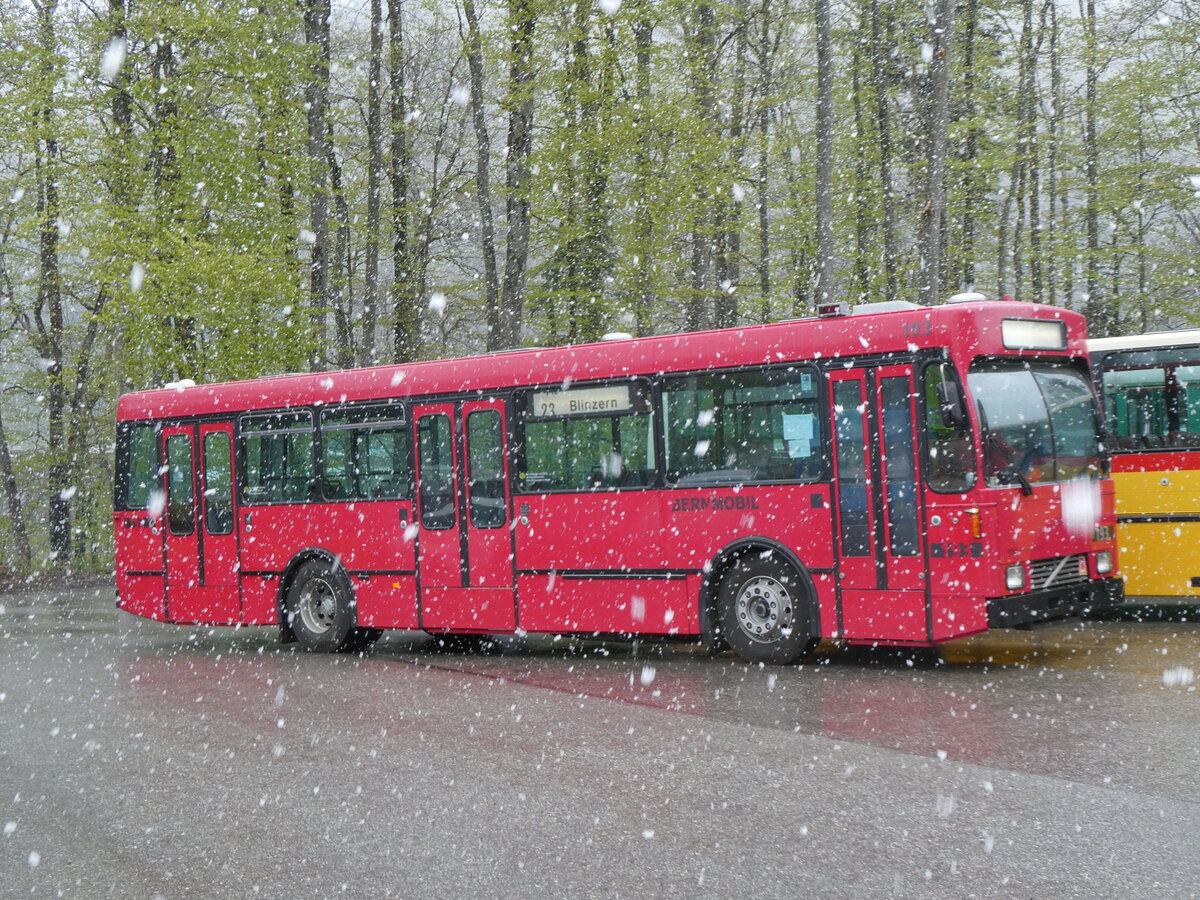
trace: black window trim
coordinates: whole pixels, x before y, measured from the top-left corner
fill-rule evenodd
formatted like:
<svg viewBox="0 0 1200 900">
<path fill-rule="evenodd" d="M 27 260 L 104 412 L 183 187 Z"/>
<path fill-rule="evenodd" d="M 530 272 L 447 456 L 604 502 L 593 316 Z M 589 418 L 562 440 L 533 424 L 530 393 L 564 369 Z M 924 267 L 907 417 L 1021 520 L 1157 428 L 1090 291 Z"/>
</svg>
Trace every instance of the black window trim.
<svg viewBox="0 0 1200 900">
<path fill-rule="evenodd" d="M 660 450 L 663 456 L 658 473 L 664 487 L 671 490 L 690 490 L 739 486 L 750 487 L 798 484 L 818 484 L 830 482 L 832 475 L 832 439 L 829 426 L 828 392 L 825 388 L 828 383 L 828 368 L 815 359 L 799 359 L 767 365 L 741 366 L 665 373 L 658 381 L 658 391 L 656 395 L 656 411 L 659 417 Z M 820 429 L 820 450 L 821 464 L 816 475 L 808 478 L 757 480 L 734 479 L 705 481 L 699 484 L 679 484 L 668 479 L 665 432 L 666 424 L 662 409 L 662 397 L 670 380 L 709 375 L 734 375 L 759 372 L 796 370 L 801 368 L 808 369 L 813 373 L 818 425 Z M 850 368 L 863 368 L 861 363 Z"/>
<path fill-rule="evenodd" d="M 114 484 L 113 507 L 116 512 L 145 512 L 145 507 L 131 507 L 128 502 L 128 490 L 131 474 L 129 469 L 131 436 L 134 428 L 150 426 L 155 436 L 155 467 L 160 473 L 163 463 L 161 442 L 161 435 L 164 424 L 161 420 L 148 419 L 117 422 L 114 458 Z"/>
<path fill-rule="evenodd" d="M 919 453 L 920 482 L 922 486 L 941 496 L 963 496 L 979 488 L 984 482 L 981 471 L 978 425 L 973 412 L 968 413 L 967 431 L 970 440 L 974 479 L 965 490 L 943 489 L 935 486 L 929 478 L 929 459 L 928 418 L 929 412 L 925 384 L 926 373 L 931 366 L 945 365 L 950 367 L 959 391 L 967 407 L 974 405 L 960 367 L 947 354 L 940 354 L 919 360 L 914 366 L 914 390 L 918 390 L 920 397 L 918 412 L 921 418 L 918 432 L 920 444 Z M 1027 361 L 1022 356 L 1019 361 Z"/>
<path fill-rule="evenodd" d="M 507 527 L 509 522 L 509 493 L 511 488 L 508 470 L 508 449 L 507 444 L 509 436 L 502 405 L 475 408 L 470 410 L 463 416 L 464 472 L 464 492 L 467 498 L 468 513 L 470 526 L 480 530 L 491 530 Z M 471 420 L 474 415 L 490 413 L 499 417 L 499 428 L 501 464 L 501 481 L 505 495 L 505 513 L 503 520 L 494 525 L 480 525 L 475 519 L 474 494 L 471 489 L 474 474 L 471 462 Z"/>
<path fill-rule="evenodd" d="M 235 487 L 232 468 L 235 464 L 234 442 L 232 433 L 223 429 L 215 429 L 201 434 L 199 451 L 200 461 L 199 473 L 201 477 L 200 506 L 203 529 L 206 534 L 214 536 L 227 536 L 234 533 L 236 524 Z M 230 512 L 228 530 L 215 531 L 210 528 L 209 511 L 210 506 L 209 489 L 208 445 L 210 437 L 219 436 L 226 438 L 229 452 L 230 476 Z"/>
<path fill-rule="evenodd" d="M 242 411 L 236 415 L 234 432 L 235 440 L 234 445 L 238 507 L 290 506 L 303 505 L 320 502 L 318 488 L 320 467 L 319 430 L 316 426 L 316 406 L 297 406 L 270 409 Z M 251 500 L 246 496 L 248 472 L 245 454 L 245 439 L 251 436 L 269 434 L 298 434 L 313 433 L 312 454 L 313 473 L 308 498 L 296 500 Z M 308 412 L 310 419 L 310 428 L 271 429 L 245 429 L 245 423 L 248 419 L 301 412 Z"/>
<path fill-rule="evenodd" d="M 416 490 L 415 461 L 416 448 L 413 433 L 410 427 L 409 403 L 399 399 L 349 401 L 322 405 L 318 409 L 316 435 L 314 442 L 316 456 L 315 475 L 318 487 L 311 501 L 324 504 L 341 503 L 414 503 Z M 403 492 L 397 497 L 367 497 L 333 498 L 326 496 L 324 432 L 389 430 L 400 428 L 404 433 L 407 472 Z M 396 418 L 366 422 L 326 425 L 325 420 L 326 413 L 372 408 L 391 409 L 396 411 Z"/>
<path fill-rule="evenodd" d="M 190 536 L 196 532 L 197 504 L 197 469 L 196 450 L 194 438 L 196 426 L 192 426 L 189 431 L 168 435 L 166 442 L 167 447 L 166 460 L 167 469 L 166 486 L 166 514 L 167 528 L 170 535 L 180 537 Z M 189 488 L 190 513 L 187 530 L 176 530 L 172 507 L 170 456 L 171 444 L 178 439 L 185 439 L 187 443 L 189 465 L 187 484 Z"/>
<path fill-rule="evenodd" d="M 601 494 L 655 490 L 664 487 L 662 467 L 663 429 L 658 379 L 645 373 L 626 376 L 584 380 L 571 383 L 568 389 L 641 384 L 644 388 L 641 393 L 652 420 L 654 470 L 650 482 L 643 485 L 604 486 L 584 489 L 566 488 L 525 488 L 525 429 L 530 399 L 534 392 L 562 388 L 560 383 L 522 386 L 512 392 L 509 430 L 513 437 L 512 444 L 513 451 L 510 469 L 511 495 L 538 496 L 556 494 Z M 537 417 L 536 421 L 543 422 L 573 420 L 616 419 L 620 414 L 600 412 L 566 416 Z"/>
</svg>

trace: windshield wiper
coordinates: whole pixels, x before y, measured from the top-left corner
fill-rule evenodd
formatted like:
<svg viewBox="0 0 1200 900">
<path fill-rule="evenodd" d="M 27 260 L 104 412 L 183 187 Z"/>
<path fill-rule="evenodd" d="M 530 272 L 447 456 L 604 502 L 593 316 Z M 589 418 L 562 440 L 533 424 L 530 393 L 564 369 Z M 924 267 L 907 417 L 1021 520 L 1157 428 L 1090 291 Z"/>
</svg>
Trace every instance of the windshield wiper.
<svg viewBox="0 0 1200 900">
<path fill-rule="evenodd" d="M 1023 471 L 1032 461 L 1037 448 L 1031 448 L 1025 452 L 1019 460 L 996 472 L 995 477 L 999 483 L 1006 484 L 1019 483 L 1023 494 L 1027 496 L 1034 494 L 1032 485 Z M 1003 455 L 1009 455 L 1004 446 L 1000 442 L 1000 437 L 996 432 L 988 431 L 987 436 L 988 443 Z"/>
</svg>

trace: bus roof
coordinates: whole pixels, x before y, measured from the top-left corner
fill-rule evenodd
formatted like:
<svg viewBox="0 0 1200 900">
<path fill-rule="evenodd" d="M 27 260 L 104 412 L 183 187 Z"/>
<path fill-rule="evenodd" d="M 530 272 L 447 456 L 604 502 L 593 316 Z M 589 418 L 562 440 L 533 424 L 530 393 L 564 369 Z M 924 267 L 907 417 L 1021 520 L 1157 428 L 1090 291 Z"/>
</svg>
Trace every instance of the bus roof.
<svg viewBox="0 0 1200 900">
<path fill-rule="evenodd" d="M 1130 349 L 1146 349 L 1200 345 L 1200 329 L 1193 329 L 1104 338 L 1089 339 L 1087 343 L 1088 349 L 1091 353 Z"/>
<path fill-rule="evenodd" d="M 194 385 L 181 384 L 123 395 L 118 402 L 118 421 L 218 414 L 416 395 L 434 395 L 609 378 L 779 363 L 791 360 L 822 359 L 909 352 L 928 347 L 949 347 L 952 355 L 966 360 L 980 352 L 1001 352 L 1000 323 L 1005 318 L 1054 318 L 1068 323 L 1068 353 L 1083 353 L 1084 320 L 1081 314 L 1066 309 L 1011 301 L 984 301 L 929 307 L 883 304 L 884 310 L 858 306 L 850 316 L 799 319 L 770 324 L 548 348 L 533 348 L 469 357 L 306 374 L 271 376 L 248 381 Z M 928 327 L 903 327 L 908 323 L 927 323 Z"/>
</svg>

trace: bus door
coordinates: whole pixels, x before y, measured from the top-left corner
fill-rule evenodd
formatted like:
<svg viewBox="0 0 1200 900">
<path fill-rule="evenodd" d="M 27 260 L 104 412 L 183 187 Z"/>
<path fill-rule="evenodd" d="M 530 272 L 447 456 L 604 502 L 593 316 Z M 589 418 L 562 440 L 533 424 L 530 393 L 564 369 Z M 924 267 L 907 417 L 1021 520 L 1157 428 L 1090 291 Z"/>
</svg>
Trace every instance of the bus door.
<svg viewBox="0 0 1200 900">
<path fill-rule="evenodd" d="M 509 524 L 509 483 L 507 467 L 505 406 L 499 399 L 414 406 L 417 468 L 418 577 L 422 628 L 428 631 L 510 631 L 516 628 L 513 570 L 513 539 Z"/>
<path fill-rule="evenodd" d="M 922 519 L 917 490 L 918 480 L 912 366 L 896 365 L 832 372 L 830 377 L 835 447 L 838 567 L 843 637 L 923 642 L 928 636 Z"/>
<path fill-rule="evenodd" d="M 198 426 L 175 426 L 163 428 L 166 509 L 165 516 L 167 611 L 169 621 L 214 624 L 234 624 L 239 621 L 240 603 L 237 582 L 237 540 L 234 531 L 231 426 L 225 423 Z"/>
</svg>

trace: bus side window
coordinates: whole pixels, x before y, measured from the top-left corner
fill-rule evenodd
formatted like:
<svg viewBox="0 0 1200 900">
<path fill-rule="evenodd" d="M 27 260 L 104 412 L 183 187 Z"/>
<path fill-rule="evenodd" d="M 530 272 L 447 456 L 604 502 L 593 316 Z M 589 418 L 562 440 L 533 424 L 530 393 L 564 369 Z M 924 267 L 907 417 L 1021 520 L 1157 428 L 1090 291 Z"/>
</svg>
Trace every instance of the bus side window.
<svg viewBox="0 0 1200 900">
<path fill-rule="evenodd" d="M 242 421 L 241 457 L 245 460 L 245 503 L 307 502 L 311 498 L 315 484 L 314 437 L 311 412 L 304 410 L 245 417 Z"/>
<path fill-rule="evenodd" d="M 950 364 L 945 363 L 929 364 L 924 370 L 925 425 L 927 453 L 926 478 L 930 487 L 939 492 L 965 492 L 975 484 L 975 459 L 969 420 L 944 408 L 947 398 L 964 396 Z"/>
<path fill-rule="evenodd" d="M 817 397 L 818 373 L 807 365 L 753 371 L 672 376 L 664 382 L 663 397 L 668 481 L 679 486 L 711 483 L 816 480 L 825 473 L 823 430 Z"/>
<path fill-rule="evenodd" d="M 366 406 L 352 405 L 324 410 L 321 417 L 322 467 L 321 482 L 324 500 L 362 500 L 407 498 L 410 494 L 409 448 L 408 433 L 402 410 L 394 406 L 375 404 Z"/>
<path fill-rule="evenodd" d="M 168 521 L 170 532 L 177 535 L 191 534 L 194 529 L 194 477 L 192 458 L 191 436 L 187 434 L 178 434 L 167 437 L 168 493 Z"/>
<path fill-rule="evenodd" d="M 586 396 L 588 391 L 609 391 L 623 399 L 614 412 L 597 413 L 547 412 L 531 409 L 532 399 L 526 394 L 520 450 L 520 484 L 525 492 L 544 490 L 589 491 L 648 486 L 655 482 L 654 419 L 648 385 L 640 382 L 595 388 L 584 385 L 578 388 L 579 396 Z"/>
<path fill-rule="evenodd" d="M 152 504 L 152 495 L 160 482 L 159 473 L 159 440 L 157 427 L 151 424 L 132 425 L 122 436 L 121 448 L 118 454 L 118 489 L 115 508 L 127 510 L 148 510 Z"/>
<path fill-rule="evenodd" d="M 229 436 L 223 432 L 210 432 L 204 436 L 203 449 L 204 481 L 204 517 L 206 532 L 215 535 L 232 534 L 233 526 L 232 473 Z"/>
<path fill-rule="evenodd" d="M 450 418 L 446 415 L 438 413 L 422 416 L 418 421 L 418 489 L 422 527 L 430 529 L 447 529 L 453 527 L 457 520 L 456 497 L 453 468 L 452 432 Z"/>
<path fill-rule="evenodd" d="M 471 524 L 479 528 L 492 528 L 503 527 L 507 521 L 505 502 L 503 456 L 505 447 L 500 414 L 496 409 L 472 411 L 467 418 L 468 490 Z"/>
</svg>

